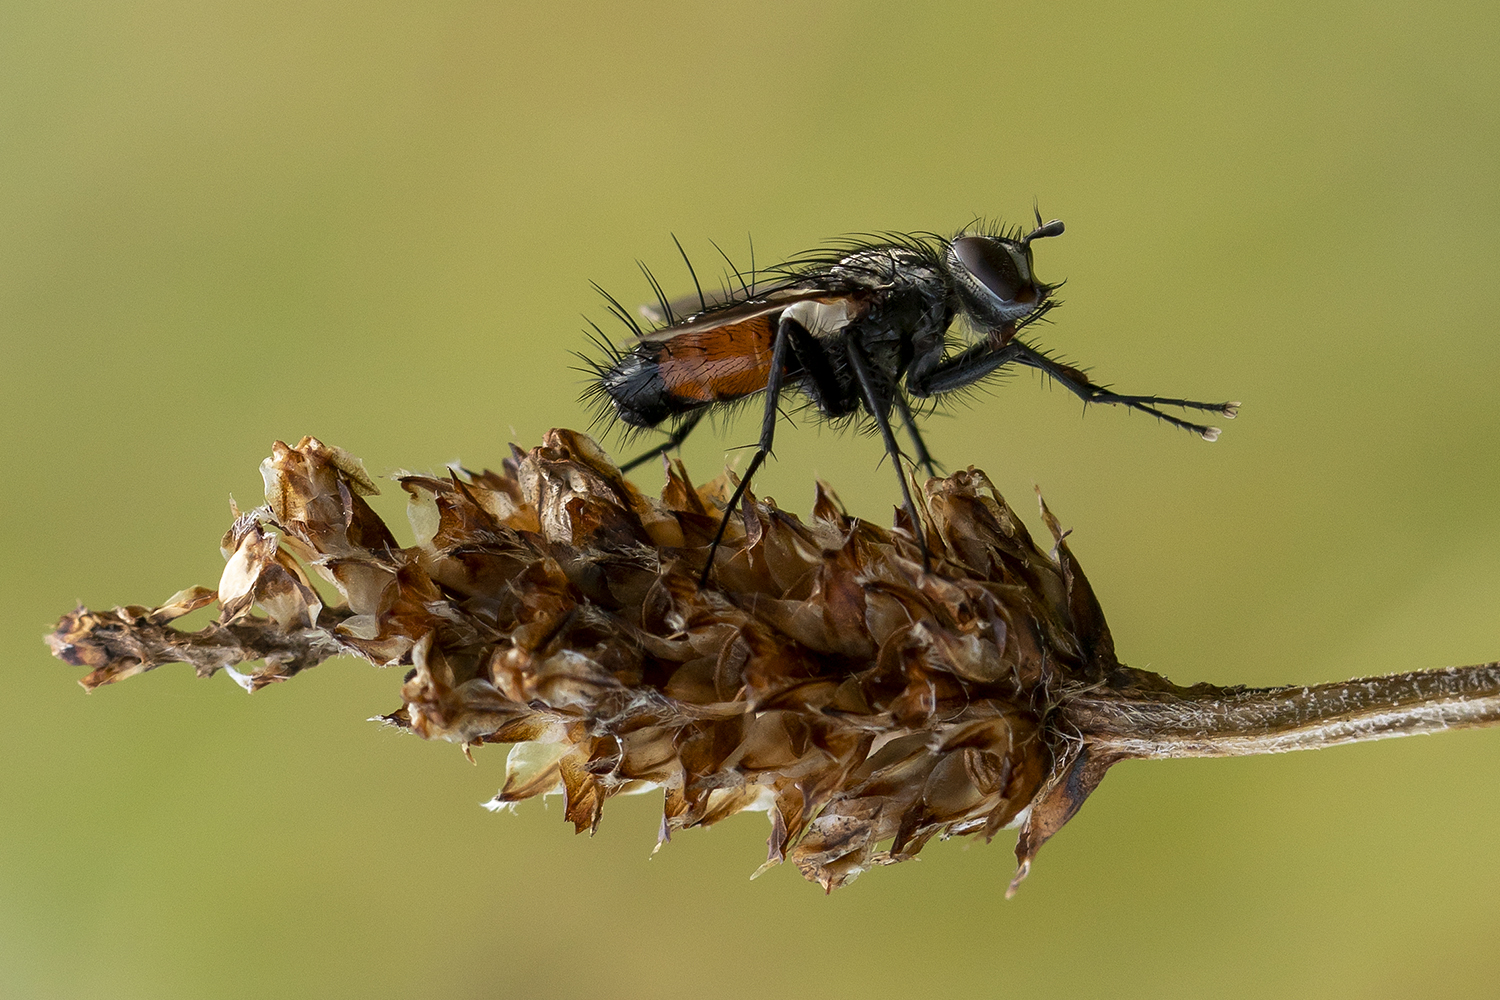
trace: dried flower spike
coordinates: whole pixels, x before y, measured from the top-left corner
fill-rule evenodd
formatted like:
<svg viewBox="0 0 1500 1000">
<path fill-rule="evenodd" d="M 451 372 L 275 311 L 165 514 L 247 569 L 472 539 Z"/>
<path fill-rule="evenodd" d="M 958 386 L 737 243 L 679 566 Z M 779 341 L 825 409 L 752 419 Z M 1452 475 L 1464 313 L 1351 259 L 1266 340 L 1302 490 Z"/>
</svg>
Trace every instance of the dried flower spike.
<svg viewBox="0 0 1500 1000">
<path fill-rule="evenodd" d="M 1041 510 L 1054 544 L 1043 552 L 980 471 L 928 481 L 920 504 L 934 571 L 926 572 L 909 524 L 890 531 L 847 516 L 821 486 L 808 523 L 748 495 L 716 555 L 712 587 L 700 589 L 696 580 L 732 481 L 693 488 L 680 464 L 672 466 L 660 501 L 641 494 L 588 437 L 560 429 L 495 473 L 400 477 L 417 543 L 404 549 L 361 497 L 376 490 L 357 460 L 312 438 L 276 447 L 263 466 L 268 505 L 236 517 L 222 544 L 228 562 L 217 593 L 193 587 L 155 609 L 75 610 L 46 639 L 58 658 L 94 669 L 82 682 L 88 690 L 175 660 L 193 664 L 201 677 L 226 668 L 251 692 L 342 653 L 410 667 L 392 725 L 465 746 L 511 742 L 506 777 L 492 807 L 560 790 L 577 831 L 596 829 L 607 797 L 656 785 L 665 792 L 661 838 L 750 809 L 770 814 L 769 865 L 788 860 L 829 891 L 873 866 L 913 858 L 932 837 L 1020 828 L 1016 887 L 1041 845 L 1070 819 L 1110 766 L 1123 759 L 1278 752 L 1500 721 L 1500 663 L 1315 686 L 1267 689 L 1183 687 L 1119 663 L 1102 611 L 1050 511 Z M 173 629 L 171 620 L 218 599 L 219 619 L 195 634 Z M 342 600 L 326 606 L 309 580 L 312 571 L 335 586 Z M 265 664 L 246 674 L 232 668 L 253 659 Z"/>
</svg>

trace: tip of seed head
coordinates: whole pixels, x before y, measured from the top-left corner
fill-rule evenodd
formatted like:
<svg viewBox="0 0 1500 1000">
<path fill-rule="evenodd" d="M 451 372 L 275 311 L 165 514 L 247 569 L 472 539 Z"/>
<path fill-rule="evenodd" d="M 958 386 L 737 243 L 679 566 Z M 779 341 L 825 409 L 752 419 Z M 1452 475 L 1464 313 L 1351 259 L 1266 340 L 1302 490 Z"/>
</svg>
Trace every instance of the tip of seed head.
<svg viewBox="0 0 1500 1000">
<path fill-rule="evenodd" d="M 1005 898 L 1010 899 L 1014 897 L 1022 881 L 1026 878 L 1029 873 L 1030 865 L 1030 860 L 1028 859 L 1020 862 L 1019 866 L 1005 892 Z"/>
<path fill-rule="evenodd" d="M 1201 435 L 1204 440 L 1209 442 L 1213 442 L 1217 440 L 1221 433 L 1221 429 L 1214 427 L 1207 427 L 1202 430 Z"/>
</svg>

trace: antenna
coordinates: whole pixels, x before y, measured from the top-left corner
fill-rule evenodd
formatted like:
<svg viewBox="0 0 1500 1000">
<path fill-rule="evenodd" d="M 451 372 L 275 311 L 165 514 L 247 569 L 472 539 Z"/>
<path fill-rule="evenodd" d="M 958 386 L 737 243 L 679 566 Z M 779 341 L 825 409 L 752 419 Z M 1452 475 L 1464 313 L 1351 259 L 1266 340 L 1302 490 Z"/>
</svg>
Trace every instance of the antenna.
<svg viewBox="0 0 1500 1000">
<path fill-rule="evenodd" d="M 1058 236 L 1064 233 L 1064 225 L 1062 221 L 1057 219 L 1042 223 L 1040 214 L 1038 210 L 1037 217 L 1038 227 L 1021 240 L 1021 246 L 1026 247 L 1035 239 Z"/>
</svg>

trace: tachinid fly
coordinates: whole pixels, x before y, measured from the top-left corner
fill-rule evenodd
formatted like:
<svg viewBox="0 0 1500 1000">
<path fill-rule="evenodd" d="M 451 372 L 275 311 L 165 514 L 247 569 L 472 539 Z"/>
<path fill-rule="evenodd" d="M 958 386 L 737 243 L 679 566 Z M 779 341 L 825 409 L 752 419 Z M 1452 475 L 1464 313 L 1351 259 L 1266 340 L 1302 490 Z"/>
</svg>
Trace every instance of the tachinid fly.
<svg viewBox="0 0 1500 1000">
<path fill-rule="evenodd" d="M 607 358 L 589 361 L 595 381 L 586 394 L 599 399 L 603 413 L 638 429 L 673 424 L 668 439 L 622 467 L 626 471 L 681 444 L 710 409 L 764 391 L 763 421 L 757 449 L 726 508 L 701 579 L 707 582 L 719 540 L 751 479 L 772 449 L 781 394 L 796 390 L 823 419 L 869 416 L 896 468 L 905 509 L 913 525 L 920 525 L 890 421 L 897 412 L 911 437 L 915 463 L 934 476 L 937 470 L 914 418 L 912 399 L 929 399 L 969 388 L 1009 364 L 1041 370 L 1088 403 L 1118 404 L 1143 411 L 1213 441 L 1220 431 L 1160 411 L 1161 405 L 1234 417 L 1239 404 L 1120 394 L 1092 382 L 1081 369 L 1057 362 L 1016 335 L 1055 307 L 1054 286 L 1038 280 L 1033 269 L 1033 242 L 1064 233 L 1062 221 L 1042 222 L 1039 212 L 1031 232 L 962 232 L 950 239 L 932 234 L 890 234 L 853 242 L 835 251 L 807 255 L 771 269 L 730 275 L 739 286 L 711 299 L 701 291 L 685 302 L 670 303 L 647 271 L 659 302 L 655 329 L 643 329 L 615 299 L 608 297 L 612 311 L 632 328 L 637 340 L 626 348 L 615 348 L 599 333 Z M 949 331 L 960 318 L 971 334 L 965 346 L 950 352 Z"/>
</svg>

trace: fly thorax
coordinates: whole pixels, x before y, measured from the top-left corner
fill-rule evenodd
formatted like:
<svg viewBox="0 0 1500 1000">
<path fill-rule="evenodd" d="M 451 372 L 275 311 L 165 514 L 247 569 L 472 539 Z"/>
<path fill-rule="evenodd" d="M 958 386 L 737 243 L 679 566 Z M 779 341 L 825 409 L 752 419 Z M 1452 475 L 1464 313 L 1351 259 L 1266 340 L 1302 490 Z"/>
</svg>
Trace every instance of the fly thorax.
<svg viewBox="0 0 1500 1000">
<path fill-rule="evenodd" d="M 890 290 L 917 285 L 936 283 L 941 287 L 942 277 L 928 257 L 907 249 L 887 247 L 864 250 L 844 258 L 829 271 L 833 277 L 875 289 Z"/>
</svg>

